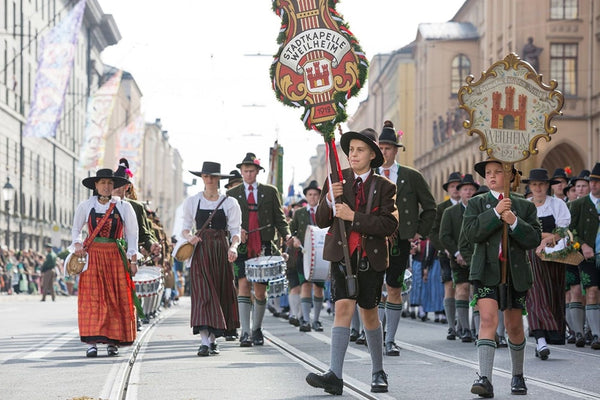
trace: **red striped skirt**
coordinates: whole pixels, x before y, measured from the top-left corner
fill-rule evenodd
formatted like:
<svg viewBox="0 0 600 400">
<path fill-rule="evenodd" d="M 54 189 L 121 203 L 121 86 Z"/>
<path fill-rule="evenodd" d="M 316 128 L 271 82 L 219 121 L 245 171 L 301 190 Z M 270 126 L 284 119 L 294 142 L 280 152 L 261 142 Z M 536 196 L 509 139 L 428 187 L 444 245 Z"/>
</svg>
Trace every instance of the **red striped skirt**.
<svg viewBox="0 0 600 400">
<path fill-rule="evenodd" d="M 191 286 L 191 325 L 194 334 L 198 334 L 202 329 L 206 329 L 217 337 L 222 336 L 225 330 L 232 330 L 240 326 L 238 308 L 234 280 L 233 265 L 226 259 L 229 246 L 225 230 L 205 229 L 201 234 L 201 241 L 196 246 L 192 258 L 190 274 Z"/>
<path fill-rule="evenodd" d="M 120 345 L 131 345 L 136 337 L 136 315 L 128 276 L 116 243 L 93 242 L 88 252 L 88 269 L 80 274 L 78 297 L 78 318 L 81 341 L 87 343 L 108 343 Z"/>
</svg>

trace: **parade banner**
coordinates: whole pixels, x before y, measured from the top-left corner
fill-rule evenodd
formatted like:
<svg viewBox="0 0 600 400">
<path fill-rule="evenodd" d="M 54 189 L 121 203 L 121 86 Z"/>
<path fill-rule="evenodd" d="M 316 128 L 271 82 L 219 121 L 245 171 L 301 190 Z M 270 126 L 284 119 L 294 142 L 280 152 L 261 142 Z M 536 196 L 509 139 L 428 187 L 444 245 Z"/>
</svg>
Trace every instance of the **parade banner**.
<svg viewBox="0 0 600 400">
<path fill-rule="evenodd" d="M 269 167 L 267 182 L 277 188 L 279 193 L 283 195 L 283 153 L 284 155 L 283 147 L 278 144 L 278 141 L 275 141 L 274 146 L 270 148 Z"/>
<path fill-rule="evenodd" d="M 123 129 L 119 132 L 116 143 L 115 154 L 115 159 L 126 158 L 129 163 L 129 168 L 135 177 L 141 164 L 143 151 L 143 142 L 145 130 L 145 121 L 143 115 L 138 115 Z"/>
<path fill-rule="evenodd" d="M 537 143 L 541 138 L 550 141 L 550 134 L 556 133 L 556 127 L 549 125 L 554 116 L 560 115 L 564 100 L 563 94 L 556 89 L 558 84 L 553 79 L 548 85 L 542 82 L 542 76 L 537 73 L 530 64 L 522 60 L 512 52 L 502 60 L 495 63 L 475 83 L 472 75 L 466 78 L 467 85 L 462 87 L 458 93 L 459 106 L 468 113 L 469 119 L 462 124 L 468 130 L 467 134 L 471 136 L 475 133 L 481 137 L 480 151 L 486 151 L 488 156 L 507 163 L 515 163 L 537 153 Z"/>
<path fill-rule="evenodd" d="M 303 107 L 305 111 L 302 117 L 306 129 L 319 131 L 328 142 L 334 135 L 336 125 L 347 120 L 347 114 L 345 109 L 347 100 L 357 94 L 362 87 L 367 76 L 368 62 L 356 39 L 335 9 L 338 0 L 273 0 L 273 8 L 276 14 L 281 17 L 282 23 L 278 40 L 280 47 L 278 52 L 274 57 L 270 72 L 273 89 L 278 99 L 286 105 L 294 107 Z"/>
<path fill-rule="evenodd" d="M 81 146 L 79 162 L 80 167 L 86 170 L 94 170 L 103 165 L 106 140 L 105 139 L 117 94 L 119 89 L 122 75 L 122 71 L 118 70 L 110 79 L 104 83 L 88 101 L 84 137 Z"/>
<path fill-rule="evenodd" d="M 54 137 L 63 111 L 65 95 L 71 74 L 79 33 L 86 4 L 86 0 L 80 0 L 67 16 L 46 35 L 41 38 L 38 56 L 39 61 L 36 75 L 33 98 L 31 103 L 26 125 L 23 132 L 24 137 Z"/>
</svg>

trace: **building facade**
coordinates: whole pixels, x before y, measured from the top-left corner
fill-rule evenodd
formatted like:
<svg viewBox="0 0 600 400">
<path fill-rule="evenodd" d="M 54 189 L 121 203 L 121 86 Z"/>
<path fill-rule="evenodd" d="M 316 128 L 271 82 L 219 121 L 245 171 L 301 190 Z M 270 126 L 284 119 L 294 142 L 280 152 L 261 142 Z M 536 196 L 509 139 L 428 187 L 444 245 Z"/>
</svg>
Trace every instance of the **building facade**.
<svg viewBox="0 0 600 400">
<path fill-rule="evenodd" d="M 450 22 L 436 24 L 420 23 L 414 42 L 405 47 L 411 50 L 410 57 L 414 67 L 414 79 L 406 79 L 393 72 L 394 68 L 370 69 L 368 86 L 369 96 L 352 118 L 352 126 L 361 126 L 367 122 L 380 127 L 385 119 L 392 119 L 405 105 L 398 101 L 391 105 L 389 99 L 400 98 L 402 91 L 390 86 L 372 85 L 380 79 L 398 80 L 398 87 L 414 88 L 414 113 L 408 117 L 414 121 L 414 132 L 405 131 L 404 143 L 413 135 L 414 145 L 408 146 L 407 153 L 413 152 L 414 163 L 405 161 L 423 172 L 438 200 L 443 200 L 442 185 L 451 172 L 473 173 L 473 165 L 485 157 L 479 149 L 480 138 L 467 136 L 462 124 L 466 116 L 459 108 L 457 93 L 470 73 L 478 80 L 482 72 L 513 51 L 534 65 L 546 84 L 552 79 L 558 81 L 558 88 L 565 96 L 563 115 L 552 120 L 558 129 L 549 142 L 541 141 L 537 144 L 539 152 L 517 166 L 526 173 L 532 168 L 544 167 L 552 173 L 555 168 L 569 166 L 576 175 L 583 168 L 590 169 L 600 158 L 600 127 L 598 118 L 600 77 L 598 67 L 600 48 L 600 5 L 595 0 L 466 0 Z M 405 58 L 404 53 L 391 53 L 390 58 Z M 394 123 L 401 130 L 403 125 Z"/>
</svg>

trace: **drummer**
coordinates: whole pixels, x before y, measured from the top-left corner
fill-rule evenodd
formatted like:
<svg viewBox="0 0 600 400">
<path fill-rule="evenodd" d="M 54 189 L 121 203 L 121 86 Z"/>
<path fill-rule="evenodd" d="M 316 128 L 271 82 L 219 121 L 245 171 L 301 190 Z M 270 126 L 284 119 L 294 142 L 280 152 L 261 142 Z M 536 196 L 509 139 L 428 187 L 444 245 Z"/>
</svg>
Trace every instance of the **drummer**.
<svg viewBox="0 0 600 400">
<path fill-rule="evenodd" d="M 323 304 L 323 300 L 324 282 L 312 282 L 304 275 L 303 262 L 303 252 L 300 251 L 296 260 L 297 272 L 301 286 L 300 299 L 302 315 L 299 330 L 302 332 L 310 332 L 311 328 L 318 332 L 324 331 L 319 319 Z M 295 212 L 292 220 L 290 224 L 290 230 L 295 234 L 292 237 L 292 245 L 296 248 L 303 248 L 308 251 L 310 257 L 310 250 L 304 247 L 305 234 L 309 225 L 316 226 L 315 215 L 319 200 L 321 190 L 316 180 L 312 180 L 303 192 L 307 200 L 307 206 L 299 209 Z M 310 311 L 314 305 L 314 318 L 311 326 Z"/>
<path fill-rule="evenodd" d="M 229 178 L 229 175 L 222 175 L 220 163 L 205 161 L 201 171 L 189 171 L 195 175 L 201 177 L 205 186 L 205 190 L 186 199 L 183 206 L 182 237 L 194 246 L 202 241 L 202 245 L 195 246 L 191 262 L 190 274 L 191 300 L 191 324 L 194 334 L 201 334 L 201 344 L 196 355 L 203 357 L 220 354 L 215 338 L 239 327 L 239 316 L 236 304 L 236 294 L 234 284 L 234 276 L 232 264 L 237 257 L 237 250 L 240 240 L 240 229 L 241 213 L 239 204 L 235 199 L 218 193 L 219 179 Z"/>
<path fill-rule="evenodd" d="M 241 238 L 244 245 L 240 246 L 238 258 L 236 262 L 236 277 L 238 281 L 238 302 L 242 334 L 240 338 L 240 347 L 246 347 L 265 344 L 262 332 L 262 324 L 267 305 L 266 292 L 267 282 L 254 284 L 254 306 L 251 301 L 251 291 L 252 285 L 246 277 L 245 261 L 262 255 L 278 255 L 279 249 L 275 242 L 276 230 L 287 243 L 291 236 L 284 214 L 280 195 L 274 186 L 258 183 L 256 179 L 259 172 L 264 169 L 254 154 L 249 152 L 236 167 L 240 169 L 243 180 L 243 185 L 238 185 L 226 193 L 239 202 L 242 214 L 242 227 Z M 250 329 L 250 316 L 253 305 L 252 333 Z"/>
</svg>

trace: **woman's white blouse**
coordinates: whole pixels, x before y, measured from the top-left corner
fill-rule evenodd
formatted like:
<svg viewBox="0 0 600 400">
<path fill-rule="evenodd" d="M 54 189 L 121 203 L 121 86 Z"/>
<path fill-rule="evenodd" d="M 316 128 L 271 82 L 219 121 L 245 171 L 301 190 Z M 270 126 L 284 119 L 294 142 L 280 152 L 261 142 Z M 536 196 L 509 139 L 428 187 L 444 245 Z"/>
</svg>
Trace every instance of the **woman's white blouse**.
<svg viewBox="0 0 600 400">
<path fill-rule="evenodd" d="M 564 201 L 560 199 L 550 196 L 546 196 L 546 199 L 543 205 L 537 207 L 537 214 L 538 218 L 552 215 L 555 220 L 556 226 L 562 228 L 566 228 L 570 225 L 571 219 L 571 215 L 569 211 L 568 207 Z M 529 200 L 533 201 L 531 197 Z"/>
<path fill-rule="evenodd" d="M 97 213 L 106 213 L 110 203 L 116 203 L 116 208 L 123 220 L 124 230 L 124 237 L 127 243 L 127 257 L 137 254 L 138 244 L 138 226 L 137 219 L 135 212 L 130 204 L 116 196 L 112 197 L 109 203 L 103 204 L 98 202 L 97 196 L 93 196 L 78 205 L 75 213 L 72 230 L 72 243 L 67 250 L 74 252 L 76 243 L 83 243 L 82 234 L 83 227 L 86 226 L 90 212 L 94 208 Z"/>
<path fill-rule="evenodd" d="M 195 226 L 195 218 L 197 209 L 214 210 L 219 202 L 221 201 L 224 195 L 220 195 L 218 199 L 214 201 L 209 201 L 203 196 L 203 192 L 200 192 L 195 195 L 187 198 L 184 203 L 183 208 L 183 214 L 182 231 L 187 230 L 191 232 Z M 218 207 L 223 210 L 227 218 L 227 224 L 228 230 L 232 240 L 235 235 L 236 236 L 241 239 L 240 235 L 241 231 L 241 210 L 237 200 L 231 197 L 227 197 L 227 199 Z"/>
</svg>

